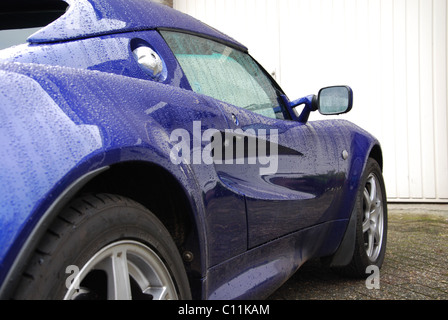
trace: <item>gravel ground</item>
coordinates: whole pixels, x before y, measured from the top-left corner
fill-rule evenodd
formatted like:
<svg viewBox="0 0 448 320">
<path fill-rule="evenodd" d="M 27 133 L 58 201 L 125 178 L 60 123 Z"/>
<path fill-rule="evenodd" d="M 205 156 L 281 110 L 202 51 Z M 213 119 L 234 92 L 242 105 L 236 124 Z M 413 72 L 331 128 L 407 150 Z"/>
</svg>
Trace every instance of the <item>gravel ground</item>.
<svg viewBox="0 0 448 320">
<path fill-rule="evenodd" d="M 299 271 L 268 299 L 273 300 L 448 300 L 448 205 L 389 205 L 389 225 L 387 251 L 385 261 L 381 270 L 379 279 L 380 289 L 367 289 L 365 280 L 348 279 L 331 272 L 318 261 L 309 261 L 298 270 Z"/>
</svg>

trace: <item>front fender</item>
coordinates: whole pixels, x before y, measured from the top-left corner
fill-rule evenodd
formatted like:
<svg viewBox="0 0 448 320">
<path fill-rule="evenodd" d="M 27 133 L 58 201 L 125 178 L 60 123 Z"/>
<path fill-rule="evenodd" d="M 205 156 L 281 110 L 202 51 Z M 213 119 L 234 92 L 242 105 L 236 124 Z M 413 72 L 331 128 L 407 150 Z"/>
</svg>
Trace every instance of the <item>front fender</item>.
<svg viewBox="0 0 448 320">
<path fill-rule="evenodd" d="M 339 124 L 345 138 L 345 144 L 348 157 L 342 163 L 342 169 L 346 174 L 346 182 L 343 189 L 343 196 L 341 200 L 341 211 L 348 220 L 346 230 L 338 248 L 336 252 L 332 257 L 330 264 L 333 267 L 340 267 L 348 265 L 352 258 L 355 247 L 356 226 L 357 216 L 355 210 L 356 197 L 360 184 L 361 178 L 367 164 L 369 157 L 379 157 L 377 160 L 381 162 L 382 154 L 380 143 L 374 136 L 352 123 L 347 121 L 340 121 Z"/>
</svg>

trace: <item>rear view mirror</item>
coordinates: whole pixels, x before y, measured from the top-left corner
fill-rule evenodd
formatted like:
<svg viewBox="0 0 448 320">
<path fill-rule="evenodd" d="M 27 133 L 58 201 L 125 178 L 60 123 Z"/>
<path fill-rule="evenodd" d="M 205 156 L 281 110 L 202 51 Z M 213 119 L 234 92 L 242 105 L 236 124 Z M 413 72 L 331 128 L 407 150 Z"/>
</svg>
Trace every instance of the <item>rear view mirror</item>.
<svg viewBox="0 0 448 320">
<path fill-rule="evenodd" d="M 347 86 L 334 86 L 321 89 L 318 95 L 318 109 L 321 114 L 326 115 L 336 115 L 345 113 L 349 112 L 352 108 L 353 102 L 353 93 L 351 88 Z"/>
</svg>

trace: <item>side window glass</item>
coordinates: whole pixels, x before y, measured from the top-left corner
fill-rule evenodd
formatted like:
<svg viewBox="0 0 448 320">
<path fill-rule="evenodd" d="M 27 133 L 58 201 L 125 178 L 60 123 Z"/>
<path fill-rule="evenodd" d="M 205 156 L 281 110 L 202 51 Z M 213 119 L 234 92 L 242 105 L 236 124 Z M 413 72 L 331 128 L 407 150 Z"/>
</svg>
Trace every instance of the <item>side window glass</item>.
<svg viewBox="0 0 448 320">
<path fill-rule="evenodd" d="M 283 119 L 283 114 L 279 106 L 277 93 L 270 80 L 251 57 L 245 53 L 211 40 L 192 35 L 168 31 L 161 31 L 162 35 L 180 63 L 194 91 L 271 118 L 278 118 Z"/>
</svg>

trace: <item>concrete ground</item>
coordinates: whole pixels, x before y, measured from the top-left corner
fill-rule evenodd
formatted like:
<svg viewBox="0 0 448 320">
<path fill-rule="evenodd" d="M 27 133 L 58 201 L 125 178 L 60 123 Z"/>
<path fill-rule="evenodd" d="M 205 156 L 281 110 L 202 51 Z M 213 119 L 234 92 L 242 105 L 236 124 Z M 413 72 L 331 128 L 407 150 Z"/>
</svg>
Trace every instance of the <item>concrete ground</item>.
<svg viewBox="0 0 448 320">
<path fill-rule="evenodd" d="M 379 289 L 368 289 L 364 280 L 347 279 L 332 272 L 326 268 L 318 261 L 311 261 L 302 266 L 296 274 L 268 299 L 273 300 L 433 300 L 448 300 L 448 205 L 406 205 L 389 204 L 389 225 L 387 251 L 385 261 L 379 275 Z"/>
</svg>

